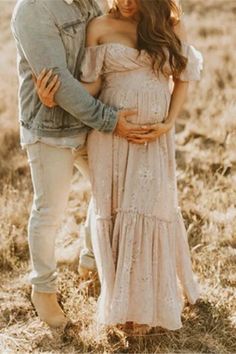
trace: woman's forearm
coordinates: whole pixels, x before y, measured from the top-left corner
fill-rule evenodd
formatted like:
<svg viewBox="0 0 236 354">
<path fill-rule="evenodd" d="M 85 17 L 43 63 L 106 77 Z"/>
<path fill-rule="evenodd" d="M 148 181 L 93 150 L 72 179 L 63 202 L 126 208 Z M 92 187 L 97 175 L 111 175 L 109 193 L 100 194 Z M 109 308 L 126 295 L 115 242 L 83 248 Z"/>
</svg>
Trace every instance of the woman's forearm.
<svg viewBox="0 0 236 354">
<path fill-rule="evenodd" d="M 97 97 L 101 90 L 102 82 L 101 78 L 99 78 L 96 82 L 88 83 L 85 82 L 81 82 L 81 83 L 86 91 L 88 91 L 89 94 L 95 97 Z"/>
<path fill-rule="evenodd" d="M 174 124 L 181 111 L 184 104 L 186 100 L 187 96 L 189 83 L 176 79 L 174 83 L 174 88 L 172 93 L 169 111 L 165 122 L 168 123 Z"/>
</svg>

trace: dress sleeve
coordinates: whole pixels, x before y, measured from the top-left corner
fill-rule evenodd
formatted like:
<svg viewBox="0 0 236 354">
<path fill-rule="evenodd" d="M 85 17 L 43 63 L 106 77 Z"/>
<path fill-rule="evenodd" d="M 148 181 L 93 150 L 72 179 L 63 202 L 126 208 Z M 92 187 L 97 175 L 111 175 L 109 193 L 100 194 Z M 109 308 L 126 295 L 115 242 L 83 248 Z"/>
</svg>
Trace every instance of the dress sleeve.
<svg viewBox="0 0 236 354">
<path fill-rule="evenodd" d="M 200 80 L 201 76 L 201 72 L 203 68 L 203 58 L 202 54 L 191 45 L 190 45 L 186 43 L 182 42 L 182 53 L 188 60 L 186 68 L 185 68 L 177 78 L 182 81 L 196 81 Z"/>
<path fill-rule="evenodd" d="M 85 54 L 81 67 L 81 74 L 80 78 L 83 82 L 92 83 L 90 82 L 95 82 L 99 77 L 99 76 L 103 75 L 104 65 L 104 61 L 106 49 L 106 45 L 100 45 L 96 46 L 86 47 Z"/>
</svg>

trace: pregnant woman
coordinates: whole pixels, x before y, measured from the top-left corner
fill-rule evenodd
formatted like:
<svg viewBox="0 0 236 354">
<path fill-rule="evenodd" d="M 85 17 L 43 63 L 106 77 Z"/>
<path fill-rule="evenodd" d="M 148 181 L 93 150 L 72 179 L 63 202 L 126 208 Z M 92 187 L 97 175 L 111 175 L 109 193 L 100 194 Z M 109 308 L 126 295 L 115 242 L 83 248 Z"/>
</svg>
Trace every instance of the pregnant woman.
<svg viewBox="0 0 236 354">
<path fill-rule="evenodd" d="M 81 80 L 89 91 L 95 95 L 100 92 L 99 98 L 107 104 L 121 109 L 126 108 L 136 108 L 138 113 L 130 118 L 131 122 L 149 125 L 150 131 L 145 140 L 139 141 L 135 144 L 117 136 L 96 131 L 92 131 L 88 137 L 87 144 L 92 186 L 94 210 L 93 237 L 92 241 L 101 285 L 101 292 L 98 305 L 98 322 L 107 325 L 121 324 L 143 332 L 152 327 L 160 326 L 172 330 L 181 328 L 181 315 L 184 294 L 192 305 L 198 297 L 198 290 L 192 273 L 190 255 L 185 228 L 178 205 L 175 166 L 174 124 L 186 97 L 188 81 L 199 80 L 202 63 L 202 55 L 187 42 L 184 26 L 180 20 L 180 10 L 173 0 L 116 0 L 109 14 L 95 19 L 88 25 L 86 54 L 83 62 Z M 42 76 L 38 82 L 40 92 L 44 92 L 41 82 Z M 55 89 L 49 95 L 52 99 Z"/>
</svg>

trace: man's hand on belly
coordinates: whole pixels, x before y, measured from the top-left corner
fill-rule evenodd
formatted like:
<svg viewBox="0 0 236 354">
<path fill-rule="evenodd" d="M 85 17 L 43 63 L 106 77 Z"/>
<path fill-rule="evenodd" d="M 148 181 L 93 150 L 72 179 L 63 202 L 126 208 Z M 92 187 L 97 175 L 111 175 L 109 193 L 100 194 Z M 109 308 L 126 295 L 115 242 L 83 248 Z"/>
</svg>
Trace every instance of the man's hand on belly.
<svg viewBox="0 0 236 354">
<path fill-rule="evenodd" d="M 133 142 L 138 144 L 142 144 L 147 141 L 142 141 L 147 137 L 151 132 L 151 127 L 149 126 L 137 124 L 132 123 L 128 121 L 128 118 L 132 116 L 137 115 L 137 111 L 135 110 L 123 110 L 118 113 L 119 117 L 118 120 L 114 134 L 121 137 L 126 139 L 131 142 Z"/>
</svg>

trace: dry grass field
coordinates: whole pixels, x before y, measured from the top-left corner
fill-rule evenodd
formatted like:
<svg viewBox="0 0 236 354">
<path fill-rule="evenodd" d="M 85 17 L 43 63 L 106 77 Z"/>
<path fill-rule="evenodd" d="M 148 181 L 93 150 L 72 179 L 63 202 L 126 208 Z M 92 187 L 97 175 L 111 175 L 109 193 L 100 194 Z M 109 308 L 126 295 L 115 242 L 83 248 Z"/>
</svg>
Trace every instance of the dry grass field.
<svg viewBox="0 0 236 354">
<path fill-rule="evenodd" d="M 73 327 L 64 334 L 52 331 L 38 320 L 30 301 L 30 287 L 26 280 L 29 269 L 29 255 L 27 243 L 27 223 L 32 197 L 32 189 L 26 156 L 19 146 L 17 114 L 17 81 L 15 65 L 15 50 L 9 27 L 11 12 L 15 1 L 0 0 L 0 178 L 0 353 L 7 353 L 207 353 L 236 353 L 236 49 L 236 0 L 183 0 L 190 40 L 203 52 L 205 61 L 203 79 L 198 83 L 191 84 L 188 102 L 176 126 L 176 133 L 179 197 L 188 232 L 194 269 L 202 287 L 202 297 L 195 306 L 186 305 L 183 315 L 183 329 L 174 332 L 158 329 L 146 337 L 126 337 L 124 333 L 115 328 L 98 332 L 93 320 L 98 292 L 94 284 L 82 282 L 77 273 L 77 256 L 80 243 L 78 236 L 80 223 L 84 220 L 90 192 L 88 184 L 79 175 L 74 175 L 68 209 L 58 236 L 57 249 L 59 264 L 59 283 L 60 301 L 66 313 L 78 326 Z"/>
</svg>

